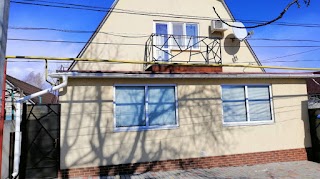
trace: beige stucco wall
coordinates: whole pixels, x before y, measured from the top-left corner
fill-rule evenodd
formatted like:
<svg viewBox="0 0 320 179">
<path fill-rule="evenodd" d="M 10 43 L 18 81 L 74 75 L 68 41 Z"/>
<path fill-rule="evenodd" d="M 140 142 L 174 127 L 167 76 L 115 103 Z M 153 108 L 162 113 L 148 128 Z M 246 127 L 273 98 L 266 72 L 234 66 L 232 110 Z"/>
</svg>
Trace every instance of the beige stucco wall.
<svg viewBox="0 0 320 179">
<path fill-rule="evenodd" d="M 113 84 L 149 84 L 153 83 L 158 84 L 169 82 L 168 80 L 158 79 L 70 79 L 68 85 L 60 99 L 61 105 L 61 169 L 110 165 L 128 163 L 209 156 L 213 156 L 277 150 L 310 147 L 310 141 L 307 108 L 306 84 L 304 80 L 284 79 L 204 79 L 170 79 L 170 84 L 177 84 L 178 100 L 179 127 L 175 129 L 134 132 L 114 132 L 113 104 L 114 92 Z M 275 116 L 275 123 L 264 125 L 239 126 L 227 127 L 222 125 L 222 114 L 220 84 L 272 84 L 273 104 Z"/>
<path fill-rule="evenodd" d="M 146 35 L 146 37 L 136 38 L 121 37 L 99 33 L 93 38 L 93 42 L 88 47 L 80 56 L 84 58 L 105 59 L 144 61 L 145 46 L 144 45 L 149 37 L 154 31 L 154 21 L 199 23 L 199 36 L 210 36 L 209 29 L 211 22 L 210 20 L 175 18 L 170 17 L 146 16 L 133 14 L 117 13 L 120 9 L 156 13 L 161 13 L 205 17 L 209 17 L 216 20 L 217 18 L 211 6 L 215 6 L 220 16 L 225 19 L 232 19 L 221 2 L 218 0 L 202 0 L 198 1 L 192 0 L 134 0 L 120 0 L 115 7 L 116 9 L 108 18 L 103 25 L 99 32 L 114 33 L 124 35 Z M 257 65 L 253 55 L 247 47 L 247 45 L 243 42 L 221 39 L 222 53 L 222 64 L 235 64 L 232 60 L 233 56 L 237 56 L 238 61 L 235 63 Z M 96 63 L 80 62 L 74 67 L 74 70 L 134 70 L 143 70 L 143 65 L 138 64 L 138 65 L 115 63 L 100 63 L 98 66 Z M 260 69 L 229 68 L 225 67 L 223 71 L 242 72 L 261 72 Z M 173 60 L 185 61 L 188 60 L 188 56 L 182 54 Z M 231 28 L 224 33 L 224 37 L 231 38 L 235 36 L 231 36 L 232 30 Z M 140 45 L 122 45 L 124 44 L 142 44 Z M 110 43 L 108 44 L 93 44 L 95 43 Z M 200 51 L 204 51 L 203 46 Z M 204 62 L 201 56 L 201 61 Z M 182 57 L 186 58 L 181 60 Z"/>
</svg>

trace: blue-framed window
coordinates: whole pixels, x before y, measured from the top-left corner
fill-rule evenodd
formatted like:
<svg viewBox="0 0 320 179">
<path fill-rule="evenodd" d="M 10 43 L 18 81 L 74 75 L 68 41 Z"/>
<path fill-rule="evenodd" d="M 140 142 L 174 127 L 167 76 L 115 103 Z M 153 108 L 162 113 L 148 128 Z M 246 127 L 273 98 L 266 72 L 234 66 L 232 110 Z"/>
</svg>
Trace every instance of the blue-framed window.
<svg viewBox="0 0 320 179">
<path fill-rule="evenodd" d="M 223 116 L 223 120 L 224 124 L 252 123 L 271 122 L 273 121 L 272 108 L 272 99 L 270 91 L 270 85 L 222 85 L 222 96 Z"/>
<path fill-rule="evenodd" d="M 114 102 L 115 112 L 115 128 L 121 130 L 121 129 L 128 130 L 132 129 L 134 130 L 155 129 L 162 128 L 175 127 L 178 125 L 177 120 L 177 111 L 176 88 L 174 85 L 165 86 L 161 85 L 152 85 L 126 86 L 117 85 L 115 88 L 115 98 Z"/>
</svg>

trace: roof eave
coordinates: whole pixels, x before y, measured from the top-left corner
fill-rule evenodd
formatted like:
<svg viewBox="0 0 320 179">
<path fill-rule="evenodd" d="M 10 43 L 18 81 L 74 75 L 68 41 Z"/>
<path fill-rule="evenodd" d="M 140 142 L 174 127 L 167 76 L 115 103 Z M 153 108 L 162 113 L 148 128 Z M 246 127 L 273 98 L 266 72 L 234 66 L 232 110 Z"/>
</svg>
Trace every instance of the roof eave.
<svg viewBox="0 0 320 179">
<path fill-rule="evenodd" d="M 283 74 L 279 73 L 277 74 L 263 73 L 240 73 L 242 74 L 234 73 L 210 73 L 202 74 L 204 73 L 198 74 L 176 74 L 164 73 L 160 74 L 160 73 L 156 74 L 152 73 L 136 73 L 138 74 L 130 73 L 94 73 L 72 72 L 63 72 L 61 73 L 56 73 L 50 74 L 51 77 L 56 78 L 61 78 L 62 76 L 66 76 L 72 78 L 119 78 L 128 79 L 132 78 L 138 79 L 136 78 L 167 79 L 183 78 L 190 79 L 227 79 L 274 79 L 278 78 L 289 79 L 300 79 L 315 78 L 319 78 L 320 74 L 304 73 L 287 73 Z"/>
</svg>

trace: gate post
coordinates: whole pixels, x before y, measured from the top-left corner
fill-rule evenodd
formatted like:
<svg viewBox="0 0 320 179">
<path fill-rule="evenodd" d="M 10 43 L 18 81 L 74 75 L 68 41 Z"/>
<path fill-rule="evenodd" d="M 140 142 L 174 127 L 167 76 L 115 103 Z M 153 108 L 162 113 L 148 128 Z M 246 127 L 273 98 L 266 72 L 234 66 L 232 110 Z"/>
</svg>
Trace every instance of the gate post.
<svg viewBox="0 0 320 179">
<path fill-rule="evenodd" d="M 26 151 L 24 147 L 26 147 L 28 142 L 27 142 L 25 137 L 23 137 L 22 136 L 25 136 L 27 133 L 27 125 L 26 127 L 27 122 L 26 117 L 27 119 L 27 103 L 23 103 L 21 125 L 21 145 L 20 144 L 21 150 L 20 160 L 19 171 L 19 178 L 25 178 L 26 160 Z"/>
</svg>

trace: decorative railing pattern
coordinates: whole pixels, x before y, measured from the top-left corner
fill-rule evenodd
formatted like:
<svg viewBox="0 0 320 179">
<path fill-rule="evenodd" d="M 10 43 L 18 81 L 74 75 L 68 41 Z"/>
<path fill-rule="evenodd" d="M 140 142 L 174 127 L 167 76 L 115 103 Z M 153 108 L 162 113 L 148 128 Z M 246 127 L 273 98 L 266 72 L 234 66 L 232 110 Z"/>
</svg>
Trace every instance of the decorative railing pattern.
<svg viewBox="0 0 320 179">
<path fill-rule="evenodd" d="M 155 62 L 159 61 L 179 63 L 183 62 L 186 63 L 198 63 L 211 64 L 209 63 L 222 64 L 221 44 L 221 40 L 207 37 L 195 36 L 169 35 L 167 34 L 151 34 L 145 44 L 145 56 L 144 60 L 147 62 Z M 182 53 L 184 55 L 182 58 Z"/>
</svg>

